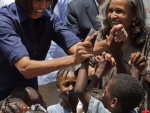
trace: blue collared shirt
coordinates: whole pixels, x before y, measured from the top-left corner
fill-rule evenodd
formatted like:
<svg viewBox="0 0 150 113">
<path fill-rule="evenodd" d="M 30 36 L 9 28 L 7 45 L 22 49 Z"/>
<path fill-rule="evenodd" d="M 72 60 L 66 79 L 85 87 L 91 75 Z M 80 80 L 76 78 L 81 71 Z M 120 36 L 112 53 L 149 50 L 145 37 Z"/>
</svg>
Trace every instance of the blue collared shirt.
<svg viewBox="0 0 150 113">
<path fill-rule="evenodd" d="M 29 56 L 31 59 L 36 60 L 44 60 L 45 58 L 51 43 L 51 40 L 55 41 L 56 43 L 66 51 L 74 44 L 80 41 L 78 37 L 77 37 L 72 33 L 70 32 L 59 18 L 59 17 L 49 11 L 46 10 L 41 18 L 34 20 L 33 20 L 27 16 L 27 15 L 24 11 L 18 4 L 14 3 L 10 4 L 10 5 L 0 8 L 0 100 L 1 100 L 8 96 L 9 93 L 11 89 L 21 85 L 28 86 L 30 86 L 34 88 L 37 88 L 37 79 L 36 77 L 32 79 L 25 79 L 14 66 L 14 65 L 17 61 L 25 56 Z"/>
</svg>

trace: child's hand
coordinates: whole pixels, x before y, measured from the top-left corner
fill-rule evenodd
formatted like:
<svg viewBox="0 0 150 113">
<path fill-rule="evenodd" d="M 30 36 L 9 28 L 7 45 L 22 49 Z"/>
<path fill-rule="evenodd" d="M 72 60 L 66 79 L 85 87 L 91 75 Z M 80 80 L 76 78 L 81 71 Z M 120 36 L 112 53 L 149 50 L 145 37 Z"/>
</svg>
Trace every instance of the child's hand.
<svg viewBox="0 0 150 113">
<path fill-rule="evenodd" d="M 131 75 L 137 78 L 139 78 L 139 75 L 144 75 L 148 72 L 146 72 L 147 66 L 147 59 L 144 55 L 139 52 L 135 53 L 133 53 L 130 55 L 130 59 L 128 64 L 131 66 L 131 70 L 129 71 L 131 71 Z"/>
<path fill-rule="evenodd" d="M 104 53 L 103 51 L 102 56 L 96 56 L 96 62 L 97 62 L 95 74 L 98 76 L 104 76 L 108 74 L 108 73 L 112 68 L 115 64 L 115 61 L 113 57 L 109 54 L 105 52 Z"/>
</svg>

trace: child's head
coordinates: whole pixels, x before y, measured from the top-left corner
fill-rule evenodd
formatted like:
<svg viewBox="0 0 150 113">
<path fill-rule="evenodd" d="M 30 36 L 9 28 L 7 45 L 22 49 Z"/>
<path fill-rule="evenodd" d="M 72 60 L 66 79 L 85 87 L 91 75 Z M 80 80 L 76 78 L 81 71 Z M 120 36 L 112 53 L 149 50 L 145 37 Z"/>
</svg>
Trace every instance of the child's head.
<svg viewBox="0 0 150 113">
<path fill-rule="evenodd" d="M 43 99 L 40 93 L 36 90 L 31 87 L 27 87 L 22 86 L 18 87 L 12 90 L 10 94 L 12 97 L 19 98 L 23 100 L 27 105 L 27 106 L 36 105 L 34 104 L 39 104 L 45 108 L 46 110 L 46 107 L 47 109 L 46 104 Z"/>
<path fill-rule="evenodd" d="M 56 83 L 59 93 L 60 91 L 60 96 L 63 100 L 67 100 L 68 101 L 69 92 L 72 92 L 74 89 L 76 82 L 77 77 L 76 77 L 75 73 L 76 69 L 75 67 L 70 67 L 59 71 L 57 75 L 57 85 Z"/>
<path fill-rule="evenodd" d="M 144 95 L 144 93 L 142 85 L 137 79 L 132 77 L 132 76 L 125 74 L 118 74 L 112 78 L 108 83 L 105 89 L 105 91 L 104 95 L 102 99 L 102 101 L 105 107 L 111 111 L 109 112 L 115 113 L 120 113 L 118 112 L 127 113 L 132 110 L 139 105 Z"/>
</svg>

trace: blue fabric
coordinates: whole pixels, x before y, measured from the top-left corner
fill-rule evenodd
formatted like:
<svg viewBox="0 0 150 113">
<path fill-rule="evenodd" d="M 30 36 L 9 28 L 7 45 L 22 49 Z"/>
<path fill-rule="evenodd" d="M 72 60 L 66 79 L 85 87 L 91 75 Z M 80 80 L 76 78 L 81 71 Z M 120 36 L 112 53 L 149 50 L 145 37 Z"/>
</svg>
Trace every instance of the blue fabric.
<svg viewBox="0 0 150 113">
<path fill-rule="evenodd" d="M 34 20 L 33 20 L 27 16 L 27 15 L 23 10 L 18 4 L 13 3 L 11 4 L 0 8 L 0 100 L 1 100 L 8 96 L 10 90 L 20 85 L 30 86 L 37 89 L 37 78 L 30 79 L 28 80 L 23 77 L 14 66 L 14 65 L 17 61 L 25 56 L 30 56 L 31 59 L 36 60 L 44 60 L 45 58 L 51 43 L 51 40 L 55 41 L 58 45 L 64 49 L 64 51 L 67 51 L 69 47 L 81 40 L 69 31 L 59 18 L 59 17 L 49 11 L 46 10 L 41 18 Z"/>
<path fill-rule="evenodd" d="M 55 7 L 54 11 L 60 18 L 64 23 L 65 25 L 66 23 L 67 9 L 68 4 L 73 0 L 58 0 L 58 2 Z"/>
<path fill-rule="evenodd" d="M 71 113 L 71 110 L 64 109 L 60 104 L 60 103 L 56 104 L 55 104 L 48 107 L 47 110 L 48 113 Z"/>
<path fill-rule="evenodd" d="M 91 96 L 91 98 L 89 104 L 87 113 L 112 113 L 105 108 L 104 107 L 101 101 L 100 101 L 96 99 Z"/>
</svg>

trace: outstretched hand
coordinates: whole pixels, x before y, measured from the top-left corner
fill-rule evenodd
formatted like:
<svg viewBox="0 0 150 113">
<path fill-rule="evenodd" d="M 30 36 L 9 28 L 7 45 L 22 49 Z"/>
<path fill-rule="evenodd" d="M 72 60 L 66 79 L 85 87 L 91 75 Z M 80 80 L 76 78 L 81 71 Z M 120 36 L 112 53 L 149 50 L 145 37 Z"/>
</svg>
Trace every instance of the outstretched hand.
<svg viewBox="0 0 150 113">
<path fill-rule="evenodd" d="M 94 43 L 98 33 L 96 32 L 91 36 L 87 36 L 85 40 L 83 41 L 85 42 L 79 42 L 77 45 L 76 51 L 74 55 L 74 57 L 76 64 L 78 64 L 84 61 L 85 60 L 90 58 L 94 56 L 93 53 L 93 49 Z"/>
<path fill-rule="evenodd" d="M 107 34 L 106 37 L 106 41 L 108 48 L 109 49 L 111 53 L 116 52 L 116 49 L 118 51 L 119 49 L 120 51 L 123 44 L 123 42 L 127 40 L 128 35 L 122 24 L 117 24 L 119 25 L 114 25 L 110 31 L 109 37 Z"/>
</svg>

